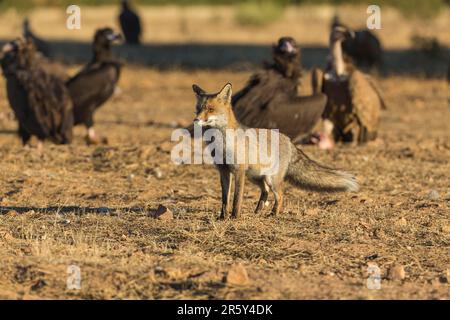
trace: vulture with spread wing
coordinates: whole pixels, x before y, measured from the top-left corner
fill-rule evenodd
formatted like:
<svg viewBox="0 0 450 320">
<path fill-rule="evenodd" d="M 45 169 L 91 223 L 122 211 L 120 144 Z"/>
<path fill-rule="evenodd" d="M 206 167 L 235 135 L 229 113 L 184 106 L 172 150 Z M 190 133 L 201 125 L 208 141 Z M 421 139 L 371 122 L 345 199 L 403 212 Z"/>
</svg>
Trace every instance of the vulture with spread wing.
<svg viewBox="0 0 450 320">
<path fill-rule="evenodd" d="M 1 66 L 5 79 L 8 99 L 18 121 L 19 125 L 18 132 L 24 144 L 27 144 L 32 136 L 36 136 L 39 140 L 39 148 L 42 148 L 42 141 L 47 139 L 57 144 L 66 144 L 72 141 L 73 114 L 72 101 L 64 82 L 41 67 L 36 59 L 36 50 L 32 41 L 19 39 L 3 45 Z"/>
<path fill-rule="evenodd" d="M 93 56 L 91 61 L 77 74 L 68 81 L 67 85 L 74 104 L 74 109 L 75 125 L 80 124 L 84 124 L 88 131 L 86 139 L 89 144 L 96 144 L 102 141 L 106 142 L 105 139 L 99 139 L 96 134 L 93 127 L 94 123 L 94 112 L 108 100 L 114 93 L 120 74 L 122 64 L 118 59 L 114 57 L 111 48 L 111 44 L 116 40 L 121 38 L 120 34 L 116 33 L 110 28 L 104 28 L 96 31 L 93 44 Z"/>
<path fill-rule="evenodd" d="M 354 33 L 350 30 L 341 26 L 336 26 L 331 33 L 330 40 L 330 60 L 331 64 L 324 74 L 323 78 L 322 91 L 327 95 L 328 99 L 324 114 L 324 117 L 332 122 L 333 126 L 332 133 L 335 141 L 363 143 L 375 139 L 377 135 L 380 114 L 380 110 L 385 107 L 385 103 L 374 80 L 350 64 L 345 62 L 343 57 L 341 44 L 344 40 L 352 37 Z"/>
<path fill-rule="evenodd" d="M 345 56 L 344 58 L 352 61 L 360 67 L 381 67 L 383 60 L 383 52 L 380 40 L 378 39 L 376 35 L 369 30 L 365 29 L 355 30 L 353 37 L 342 40 L 342 48 Z M 338 26 L 348 29 L 348 27 L 339 21 L 339 17 L 335 16 L 332 23 L 332 30 Z"/>
<path fill-rule="evenodd" d="M 273 63 L 267 66 L 261 71 L 253 75 L 245 87 L 234 95 L 232 99 L 233 110 L 239 122 L 249 127 L 273 129 L 279 129 L 281 133 L 285 134 L 295 141 L 310 133 L 320 119 L 326 104 L 326 96 L 319 91 L 309 96 L 298 96 L 297 88 L 301 74 L 300 55 L 300 49 L 292 37 L 284 37 L 279 39 L 278 44 L 273 47 Z"/>
</svg>

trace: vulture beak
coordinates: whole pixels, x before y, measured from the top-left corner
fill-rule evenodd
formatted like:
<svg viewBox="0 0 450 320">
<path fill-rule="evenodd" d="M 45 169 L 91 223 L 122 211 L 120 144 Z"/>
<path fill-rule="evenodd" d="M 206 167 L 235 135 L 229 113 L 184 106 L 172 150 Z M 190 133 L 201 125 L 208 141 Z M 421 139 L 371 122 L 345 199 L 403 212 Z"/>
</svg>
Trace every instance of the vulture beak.
<svg viewBox="0 0 450 320">
<path fill-rule="evenodd" d="M 107 35 L 107 39 L 112 42 L 116 40 L 120 40 L 122 39 L 122 35 L 121 34 L 116 32 L 113 32 Z"/>
<path fill-rule="evenodd" d="M 294 53 L 296 50 L 294 46 L 288 41 L 285 41 L 281 46 L 281 51 L 289 53 Z"/>
<path fill-rule="evenodd" d="M 349 39 L 353 39 L 355 38 L 355 34 L 354 31 L 348 28 L 341 26 L 336 26 L 333 31 L 336 32 L 343 34 L 345 38 Z"/>
<path fill-rule="evenodd" d="M 356 38 L 355 37 L 355 32 L 352 30 L 348 29 L 346 35 L 348 37 L 352 39 Z"/>
</svg>

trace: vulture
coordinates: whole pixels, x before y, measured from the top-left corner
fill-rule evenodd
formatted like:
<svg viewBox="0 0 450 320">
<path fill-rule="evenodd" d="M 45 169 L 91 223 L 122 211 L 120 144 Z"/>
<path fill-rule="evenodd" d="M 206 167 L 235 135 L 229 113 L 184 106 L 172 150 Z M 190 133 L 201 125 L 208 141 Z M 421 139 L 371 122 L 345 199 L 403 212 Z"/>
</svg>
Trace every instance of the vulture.
<svg viewBox="0 0 450 320">
<path fill-rule="evenodd" d="M 310 133 L 320 119 L 326 104 L 326 96 L 317 90 L 311 96 L 298 96 L 297 88 L 301 74 L 300 55 L 300 49 L 292 37 L 282 37 L 273 48 L 273 63 L 266 64 L 265 68 L 252 76 L 245 87 L 235 94 L 232 99 L 233 110 L 238 121 L 246 126 L 255 128 L 278 129 L 284 134 L 290 137 L 293 141 L 297 142 Z"/>
<path fill-rule="evenodd" d="M 88 131 L 86 139 L 89 144 L 97 144 L 101 142 L 106 143 L 106 139 L 99 139 L 96 134 L 93 127 L 94 123 L 93 117 L 95 111 L 109 99 L 114 93 L 120 74 L 122 64 L 118 59 L 113 56 L 111 46 L 114 41 L 121 38 L 120 34 L 115 32 L 110 28 L 103 28 L 96 31 L 93 42 L 93 56 L 90 62 L 85 66 L 74 76 L 67 81 L 67 85 L 74 104 L 74 125 L 82 124 L 85 125 Z"/>
<path fill-rule="evenodd" d="M 119 20 L 123 35 L 127 44 L 131 44 L 133 45 L 140 44 L 141 29 L 141 25 L 139 16 L 130 7 L 128 0 L 122 0 L 121 5 L 122 3 L 122 8 L 121 12 L 119 16 Z"/>
<path fill-rule="evenodd" d="M 355 30 L 353 37 L 345 39 L 342 43 L 342 48 L 345 55 L 344 59 L 353 61 L 358 67 L 381 67 L 383 58 L 383 52 L 380 40 L 370 31 L 366 29 Z M 338 17 L 335 15 L 332 25 L 332 30 L 338 26 L 348 29 L 350 29 L 340 22 Z"/>
<path fill-rule="evenodd" d="M 30 25 L 28 18 L 23 19 L 22 30 L 22 34 L 25 39 L 30 39 L 33 41 L 37 51 L 43 55 L 45 57 L 50 57 L 50 48 L 48 43 L 34 34 L 31 30 Z"/>
<path fill-rule="evenodd" d="M 64 67 L 60 64 L 50 59 L 50 51 L 48 43 L 36 36 L 30 29 L 29 21 L 26 17 L 23 22 L 23 37 L 29 41 L 33 42 L 36 49 L 35 51 L 36 59 L 37 63 L 44 69 L 48 72 L 58 77 L 63 81 L 67 81 L 69 78 Z"/>
<path fill-rule="evenodd" d="M 33 135 L 39 139 L 38 149 L 42 150 L 42 141 L 47 139 L 57 144 L 69 144 L 72 139 L 72 130 L 74 121 L 72 100 L 64 82 L 41 67 L 36 59 L 36 49 L 31 41 L 20 39 L 4 44 L 2 51 L 1 67 L 6 81 L 7 96 L 18 123 L 18 133 L 24 145 L 28 144 Z"/>
<path fill-rule="evenodd" d="M 332 134 L 335 141 L 362 143 L 373 140 L 377 137 L 377 131 L 379 120 L 380 110 L 386 108 L 385 103 L 376 84 L 372 78 L 360 71 L 351 64 L 344 61 L 341 44 L 346 39 L 353 37 L 353 31 L 341 26 L 336 26 L 331 33 L 330 38 L 330 64 L 323 76 L 322 92 L 326 94 L 328 98 L 323 117 L 333 124 Z"/>
</svg>

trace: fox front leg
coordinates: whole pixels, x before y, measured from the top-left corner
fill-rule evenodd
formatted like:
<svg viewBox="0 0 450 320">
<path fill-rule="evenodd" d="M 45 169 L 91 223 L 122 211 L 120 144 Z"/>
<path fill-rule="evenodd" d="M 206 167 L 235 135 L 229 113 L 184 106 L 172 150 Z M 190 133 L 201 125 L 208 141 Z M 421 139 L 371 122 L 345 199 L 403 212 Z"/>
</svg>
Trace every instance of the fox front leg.
<svg viewBox="0 0 450 320">
<path fill-rule="evenodd" d="M 231 174 L 229 170 L 223 168 L 219 168 L 220 175 L 220 179 L 222 194 L 222 206 L 221 210 L 220 219 L 224 219 L 228 216 L 229 201 L 231 189 Z"/>
<path fill-rule="evenodd" d="M 241 166 L 235 173 L 235 186 L 234 193 L 233 206 L 231 218 L 239 218 L 243 200 L 244 185 L 245 179 L 245 171 L 243 167 Z"/>
</svg>

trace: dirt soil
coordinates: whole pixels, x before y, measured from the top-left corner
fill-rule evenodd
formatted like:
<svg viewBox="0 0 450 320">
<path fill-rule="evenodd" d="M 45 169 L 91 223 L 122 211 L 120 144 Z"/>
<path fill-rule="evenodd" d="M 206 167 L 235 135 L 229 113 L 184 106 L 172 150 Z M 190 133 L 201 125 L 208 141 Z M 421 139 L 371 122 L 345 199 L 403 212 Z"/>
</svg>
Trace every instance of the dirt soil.
<svg viewBox="0 0 450 320">
<path fill-rule="evenodd" d="M 450 299 L 450 277 L 450 103 L 449 86 L 444 80 L 394 76 L 377 79 L 390 106 L 382 115 L 379 140 L 364 146 L 356 147 L 339 145 L 332 151 L 321 151 L 309 145 L 303 149 L 313 158 L 331 166 L 344 168 L 356 174 L 361 185 L 359 193 L 325 194 L 302 191 L 286 185 L 286 211 L 277 217 L 268 217 L 268 210 L 256 216 L 253 212 L 258 196 L 258 188 L 247 182 L 242 217 L 236 221 L 218 221 L 220 194 L 218 174 L 211 165 L 174 165 L 169 154 L 174 144 L 169 140 L 175 127 L 192 122 L 195 98 L 190 86 L 195 82 L 211 92 L 230 81 L 237 89 L 244 85 L 252 71 L 157 70 L 146 67 L 126 66 L 120 82 L 120 92 L 95 115 L 98 132 L 109 139 L 108 146 L 85 146 L 83 128 L 76 128 L 74 144 L 67 146 L 55 146 L 46 142 L 42 156 L 34 149 L 24 149 L 15 133 L 16 125 L 7 102 L 3 76 L 0 85 L 0 298 L 15 299 L 135 299 L 310 299 Z M 231 285 L 223 279 L 236 262 L 245 266 L 249 280 L 241 285 Z M 374 264 L 381 269 L 381 290 L 367 289 L 368 266 Z M 81 286 L 79 290 L 67 288 L 68 268 L 72 264 L 81 269 Z M 173 211 L 173 220 L 155 220 L 151 215 L 160 204 Z M 390 279 L 388 271 L 399 264 L 405 271 L 405 279 Z M 301 89 L 302 95 L 311 92 L 307 71 Z M 80 66 L 69 66 L 73 73 Z"/>
</svg>

